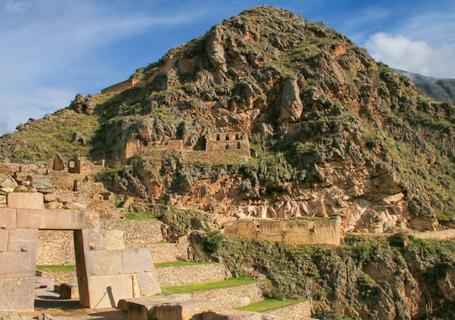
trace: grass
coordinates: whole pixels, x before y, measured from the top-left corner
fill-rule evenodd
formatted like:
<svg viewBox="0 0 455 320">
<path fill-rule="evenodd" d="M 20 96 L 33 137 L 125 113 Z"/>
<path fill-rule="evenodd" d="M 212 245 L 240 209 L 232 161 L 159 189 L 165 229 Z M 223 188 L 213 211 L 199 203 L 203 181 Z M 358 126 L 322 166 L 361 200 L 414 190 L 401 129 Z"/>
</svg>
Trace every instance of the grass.
<svg viewBox="0 0 455 320">
<path fill-rule="evenodd" d="M 260 302 L 237 308 L 235 309 L 243 311 L 260 312 L 264 312 L 284 307 L 296 304 L 300 302 L 306 301 L 306 298 L 302 297 L 291 299 L 286 299 L 282 300 L 274 298 L 261 301 Z"/>
<path fill-rule="evenodd" d="M 204 265 L 211 264 L 210 262 L 198 261 L 175 261 L 171 262 L 156 263 L 154 267 L 159 268 L 176 267 L 185 266 Z"/>
<path fill-rule="evenodd" d="M 40 271 L 48 271 L 67 272 L 72 272 L 76 270 L 76 266 L 71 264 L 67 264 L 69 265 L 37 265 L 37 269 Z"/>
<path fill-rule="evenodd" d="M 202 291 L 206 290 L 233 287 L 243 285 L 250 284 L 258 282 L 256 279 L 248 277 L 240 277 L 238 278 L 232 278 L 220 281 L 210 282 L 199 284 L 194 284 L 178 286 L 168 287 L 163 287 L 162 290 L 163 293 L 168 295 L 170 294 L 185 293 L 197 291 Z"/>
</svg>

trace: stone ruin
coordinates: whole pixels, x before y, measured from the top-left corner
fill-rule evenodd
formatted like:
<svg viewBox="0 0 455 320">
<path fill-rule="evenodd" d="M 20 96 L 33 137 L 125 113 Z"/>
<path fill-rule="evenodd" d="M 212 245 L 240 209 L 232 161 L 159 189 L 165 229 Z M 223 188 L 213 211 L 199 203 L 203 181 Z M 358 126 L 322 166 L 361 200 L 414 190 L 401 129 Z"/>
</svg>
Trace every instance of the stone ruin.
<svg viewBox="0 0 455 320">
<path fill-rule="evenodd" d="M 123 299 L 149 296 L 159 293 L 160 289 L 149 249 L 129 249 L 124 247 L 123 238 L 123 232 L 107 231 L 101 229 L 98 215 L 79 211 L 67 210 L 54 210 L 44 209 L 43 193 L 23 193 L 13 192 L 7 194 L 7 208 L 0 208 L 0 311 L 31 311 L 34 307 L 34 297 L 37 243 L 39 230 L 72 230 L 74 235 L 74 242 L 76 266 L 80 304 L 88 308 L 109 308 L 116 307 L 119 300 Z"/>
<path fill-rule="evenodd" d="M 131 78 L 126 80 L 108 87 L 102 90 L 101 91 L 102 94 L 113 94 L 122 92 L 135 86 L 139 81 L 137 78 L 133 77 Z"/>
<path fill-rule="evenodd" d="M 76 155 L 72 158 L 67 161 L 66 162 L 61 155 L 57 153 L 54 157 L 52 161 L 52 165 L 51 166 L 54 171 L 63 171 L 67 170 L 69 173 L 76 174 L 87 174 L 104 169 L 105 165 L 105 161 L 103 160 L 96 162 L 89 161 L 86 157 L 82 157 L 78 155 Z"/>
<path fill-rule="evenodd" d="M 173 152 L 181 157 L 183 161 L 210 163 L 223 163 L 227 162 L 231 163 L 242 162 L 246 162 L 250 157 L 250 148 L 248 135 L 240 131 L 236 132 L 211 132 L 205 135 L 205 146 L 203 150 L 196 150 L 191 146 L 185 146 L 184 141 L 180 139 L 169 139 L 158 142 L 154 142 L 144 145 L 138 140 L 131 140 L 126 143 L 123 152 L 123 158 L 128 159 L 135 156 L 139 156 L 143 158 L 161 160 L 165 152 Z"/>
<path fill-rule="evenodd" d="M 342 233 L 341 218 L 337 216 L 329 218 L 319 218 L 313 217 L 293 219 L 242 219 L 227 225 L 224 230 L 225 234 L 241 238 L 255 240 L 262 240 L 278 242 L 288 245 L 338 245 L 341 243 Z"/>
</svg>

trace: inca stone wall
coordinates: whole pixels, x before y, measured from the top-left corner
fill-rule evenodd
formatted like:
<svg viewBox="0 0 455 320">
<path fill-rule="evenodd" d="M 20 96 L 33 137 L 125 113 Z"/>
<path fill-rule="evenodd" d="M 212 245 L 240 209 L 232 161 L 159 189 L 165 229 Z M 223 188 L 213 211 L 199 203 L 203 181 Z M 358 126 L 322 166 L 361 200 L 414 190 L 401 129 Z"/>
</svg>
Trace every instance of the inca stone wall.
<svg viewBox="0 0 455 320">
<path fill-rule="evenodd" d="M 118 83 L 101 90 L 101 93 L 105 94 L 114 93 L 118 93 L 130 88 L 132 88 L 138 81 L 137 79 L 133 78 L 132 78 L 119 83 Z"/>
<path fill-rule="evenodd" d="M 195 150 L 191 147 L 185 147 L 183 141 L 179 139 L 173 139 L 144 146 L 137 140 L 127 142 L 124 148 L 123 153 L 124 158 L 127 159 L 133 156 L 137 155 L 148 160 L 155 160 L 160 161 L 166 153 L 171 152 L 177 156 L 181 157 L 184 162 L 194 162 L 211 164 L 216 163 L 242 163 L 247 161 L 250 157 L 250 149 L 248 136 L 244 133 L 240 132 L 232 132 L 220 133 L 208 133 L 206 136 L 206 143 L 205 150 Z"/>
<path fill-rule="evenodd" d="M 203 283 L 207 282 L 225 280 L 228 276 L 227 271 L 223 264 L 202 264 L 200 265 L 179 266 L 173 267 L 157 268 L 157 273 L 160 284 L 162 287 L 173 286 L 197 283 Z"/>
<path fill-rule="evenodd" d="M 306 320 L 311 319 L 311 309 L 312 307 L 310 301 L 305 301 L 288 306 L 268 311 L 264 313 L 268 316 L 278 317 L 278 319 L 295 320 Z"/>
<path fill-rule="evenodd" d="M 49 231 L 43 230 L 39 232 L 37 255 L 37 265 L 54 265 L 75 264 L 75 259 L 73 233 L 72 231 Z"/>
<path fill-rule="evenodd" d="M 341 220 L 338 216 L 333 218 L 317 218 L 283 219 L 262 219 L 240 220 L 230 225 L 225 228 L 225 234 L 242 238 L 272 241 L 280 242 L 289 245 L 319 245 L 323 244 L 332 245 L 339 245 L 341 241 Z"/>
<path fill-rule="evenodd" d="M 162 236 L 161 229 L 162 222 L 157 220 L 143 221 L 135 221 L 116 219 L 101 219 L 101 227 L 106 230 L 119 230 L 124 232 L 124 238 L 125 246 L 131 248 L 138 248 L 145 247 L 149 248 L 155 263 L 168 262 L 187 259 L 188 255 L 188 243 L 169 243 L 165 242 Z M 73 236 L 71 231 L 46 231 L 44 230 L 39 232 L 39 239 L 37 253 L 37 265 L 52 265 L 75 264 Z"/>
</svg>

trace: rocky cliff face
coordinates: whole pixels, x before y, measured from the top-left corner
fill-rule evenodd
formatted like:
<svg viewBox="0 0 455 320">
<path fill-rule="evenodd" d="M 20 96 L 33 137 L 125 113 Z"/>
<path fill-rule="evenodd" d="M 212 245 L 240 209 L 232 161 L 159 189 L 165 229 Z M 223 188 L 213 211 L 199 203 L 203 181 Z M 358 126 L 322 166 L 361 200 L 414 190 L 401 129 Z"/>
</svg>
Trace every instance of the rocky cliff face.
<svg viewBox="0 0 455 320">
<path fill-rule="evenodd" d="M 90 98 L 77 97 L 70 108 L 64 111 L 73 117 L 85 117 L 94 123 L 85 134 L 86 147 L 76 147 L 94 157 L 105 157 L 113 163 L 119 160 L 128 141 L 138 140 L 144 146 L 170 139 L 183 139 L 185 147 L 197 150 L 205 133 L 210 130 L 241 131 L 249 134 L 253 156 L 248 164 L 229 165 L 188 163 L 171 154 L 158 161 L 135 158 L 113 173 L 104 175 L 104 181 L 117 191 L 136 195 L 148 201 L 200 209 L 219 215 L 219 221 L 243 216 L 282 217 L 341 215 L 346 231 L 390 232 L 404 228 L 431 229 L 439 225 L 452 223 L 455 211 L 455 198 L 450 191 L 455 186 L 454 135 L 455 108 L 450 104 L 435 102 L 422 95 L 407 78 L 401 76 L 386 66 L 377 63 L 347 38 L 319 23 L 312 23 L 287 11 L 269 7 L 260 7 L 244 12 L 215 26 L 205 35 L 169 51 L 161 60 L 137 71 L 133 76 L 138 82 L 135 87 L 115 95 L 101 95 Z M 1 140 L 3 158 L 17 159 L 9 146 L 37 123 L 31 123 Z M 54 149 L 63 153 L 58 142 L 46 147 L 49 153 Z M 42 142 L 30 142 L 28 149 L 42 148 Z M 77 125 L 65 129 L 77 131 Z"/>
<path fill-rule="evenodd" d="M 453 293 L 454 271 L 454 242 L 423 240 L 399 236 L 395 236 L 377 241 L 353 237 L 345 240 L 345 244 L 337 248 L 323 247 L 287 247 L 266 242 L 244 241 L 233 239 L 226 239 L 221 243 L 218 254 L 234 274 L 242 274 L 250 272 L 260 272 L 272 281 L 275 296 L 296 296 L 303 295 L 313 299 L 315 318 L 325 319 L 454 319 L 455 298 Z"/>
</svg>

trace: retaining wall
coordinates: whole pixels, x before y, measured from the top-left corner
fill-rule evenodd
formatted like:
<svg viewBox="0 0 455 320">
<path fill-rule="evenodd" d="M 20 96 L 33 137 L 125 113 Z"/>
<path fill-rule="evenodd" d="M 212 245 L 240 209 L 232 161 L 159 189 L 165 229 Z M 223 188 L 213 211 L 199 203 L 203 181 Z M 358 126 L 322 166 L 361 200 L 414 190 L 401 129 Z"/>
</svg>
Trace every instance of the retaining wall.
<svg viewBox="0 0 455 320">
<path fill-rule="evenodd" d="M 240 220 L 230 225 L 225 227 L 225 234 L 247 239 L 272 241 L 279 242 L 290 245 L 319 245 L 323 244 L 332 245 L 339 245 L 341 241 L 341 220 L 338 216 L 333 218 L 313 218 L 291 219 L 262 219 Z"/>
</svg>

